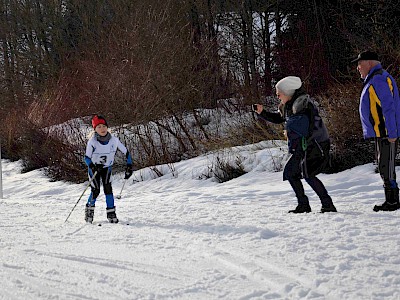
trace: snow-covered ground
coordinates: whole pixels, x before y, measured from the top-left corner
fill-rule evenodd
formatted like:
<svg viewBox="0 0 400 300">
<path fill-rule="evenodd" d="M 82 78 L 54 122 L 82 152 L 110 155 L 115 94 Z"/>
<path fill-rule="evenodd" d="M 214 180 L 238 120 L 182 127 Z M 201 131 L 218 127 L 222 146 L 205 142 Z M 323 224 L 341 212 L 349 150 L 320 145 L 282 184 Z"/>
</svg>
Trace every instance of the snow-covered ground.
<svg viewBox="0 0 400 300">
<path fill-rule="evenodd" d="M 0 199 L 0 299 L 336 299 L 400 299 L 400 211 L 374 213 L 372 207 L 384 201 L 381 180 L 370 163 L 338 174 L 320 176 L 330 192 L 339 213 L 319 214 L 320 202 L 305 183 L 306 192 L 310 197 L 313 213 L 296 215 L 286 213 L 297 205 L 289 183 L 282 181 L 282 172 L 274 172 L 276 160 L 269 160 L 272 154 L 280 151 L 254 146 L 255 151 L 237 147 L 238 152 L 246 154 L 243 163 L 249 173 L 239 178 L 220 184 L 211 179 L 198 179 L 208 168 L 212 158 L 204 156 L 174 164 L 171 172 L 162 177 L 152 179 L 142 170 L 135 172 L 135 179 L 145 179 L 139 182 L 129 179 L 122 194 L 122 199 L 116 201 L 119 224 L 106 223 L 105 202 L 103 192 L 97 202 L 94 225 L 85 224 L 83 218 L 88 191 L 67 222 L 63 223 L 87 184 L 49 182 L 41 170 L 20 174 L 20 163 L 3 160 L 4 199 Z M 116 174 L 113 181 L 114 193 L 118 195 L 123 183 L 122 174 Z"/>
</svg>

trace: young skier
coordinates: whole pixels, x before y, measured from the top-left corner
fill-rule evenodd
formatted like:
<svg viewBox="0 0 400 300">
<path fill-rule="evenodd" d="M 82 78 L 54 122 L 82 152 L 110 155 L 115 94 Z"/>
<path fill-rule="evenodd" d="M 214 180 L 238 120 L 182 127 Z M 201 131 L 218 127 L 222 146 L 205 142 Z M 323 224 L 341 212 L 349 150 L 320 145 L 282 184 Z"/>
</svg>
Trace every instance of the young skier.
<svg viewBox="0 0 400 300">
<path fill-rule="evenodd" d="M 84 160 L 88 168 L 89 180 L 96 174 L 91 184 L 91 193 L 88 199 L 85 210 L 85 221 L 89 223 L 93 223 L 95 204 L 96 200 L 100 193 L 100 180 L 103 184 L 103 188 L 106 199 L 106 206 L 107 218 L 110 223 L 118 223 L 118 219 L 116 215 L 113 192 L 111 182 L 112 167 L 115 155 L 118 149 L 125 154 L 127 164 L 124 178 L 126 179 L 130 178 L 133 172 L 132 167 L 132 159 L 130 154 L 126 147 L 122 144 L 118 138 L 112 135 L 108 130 L 108 125 L 104 117 L 96 114 L 92 119 L 91 123 L 94 130 L 94 134 L 88 141 Z"/>
</svg>

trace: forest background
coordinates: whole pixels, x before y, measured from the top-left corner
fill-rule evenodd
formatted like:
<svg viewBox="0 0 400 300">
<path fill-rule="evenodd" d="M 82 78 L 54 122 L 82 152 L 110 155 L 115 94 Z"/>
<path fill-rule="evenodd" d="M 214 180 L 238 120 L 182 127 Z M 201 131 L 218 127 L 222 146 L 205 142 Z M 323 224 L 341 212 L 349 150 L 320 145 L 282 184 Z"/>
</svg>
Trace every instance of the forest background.
<svg viewBox="0 0 400 300">
<path fill-rule="evenodd" d="M 273 96 L 273 86 L 279 79 L 293 74 L 302 78 L 308 91 L 320 105 L 331 133 L 333 157 L 331 173 L 372 161 L 372 146 L 363 140 L 358 113 L 358 100 L 362 85 L 355 65 L 350 63 L 360 51 L 371 49 L 378 52 L 384 66 L 400 82 L 400 5 L 395 0 L 379 1 L 348 0 L 342 1 L 180 0 L 90 0 L 0 0 L 0 133 L 2 157 L 14 160 L 22 159 L 25 171 L 46 167 L 49 176 L 55 180 L 83 181 L 86 177 L 82 158 L 87 139 L 82 133 L 83 123 L 89 127 L 90 116 L 96 112 L 105 115 L 113 129 L 134 152 L 135 168 L 167 164 L 219 149 L 271 139 L 283 139 L 281 127 L 257 121 L 251 113 L 250 103 L 262 103 L 272 111 L 279 101 Z M 209 129 L 212 112 L 218 111 L 223 130 Z M 238 173 L 239 164 L 233 168 L 219 161 L 220 166 L 230 173 Z"/>
</svg>

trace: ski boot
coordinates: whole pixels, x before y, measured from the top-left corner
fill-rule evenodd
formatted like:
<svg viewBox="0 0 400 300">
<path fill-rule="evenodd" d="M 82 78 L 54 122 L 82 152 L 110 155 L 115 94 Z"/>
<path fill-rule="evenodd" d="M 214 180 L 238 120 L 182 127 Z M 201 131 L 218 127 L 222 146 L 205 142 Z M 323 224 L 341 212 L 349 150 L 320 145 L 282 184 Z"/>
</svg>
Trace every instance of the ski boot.
<svg viewBox="0 0 400 300">
<path fill-rule="evenodd" d="M 87 204 L 86 203 L 85 212 L 85 221 L 88 223 L 92 223 L 93 221 L 94 216 L 94 212 L 95 206 L 90 206 Z"/>
<path fill-rule="evenodd" d="M 111 223 L 118 223 L 119 221 L 116 215 L 115 208 L 115 206 L 111 208 L 106 208 L 107 216 L 108 221 Z"/>
</svg>

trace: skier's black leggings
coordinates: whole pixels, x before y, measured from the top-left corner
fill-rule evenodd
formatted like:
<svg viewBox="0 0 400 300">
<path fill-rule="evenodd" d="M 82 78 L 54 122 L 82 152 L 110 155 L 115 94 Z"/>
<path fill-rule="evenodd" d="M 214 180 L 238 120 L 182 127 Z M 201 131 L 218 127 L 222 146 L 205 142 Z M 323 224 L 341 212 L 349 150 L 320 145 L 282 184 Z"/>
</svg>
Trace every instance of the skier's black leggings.
<svg viewBox="0 0 400 300">
<path fill-rule="evenodd" d="M 100 192 L 100 185 L 102 181 L 103 185 L 104 193 L 106 197 L 107 207 L 112 207 L 114 206 L 114 202 L 113 193 L 111 182 L 111 167 L 108 168 L 103 168 L 99 171 L 98 172 L 95 177 L 91 184 L 91 193 L 88 199 L 88 203 L 90 206 L 94 206 L 97 198 L 99 196 Z M 89 177 L 91 176 L 89 172 Z"/>
</svg>

